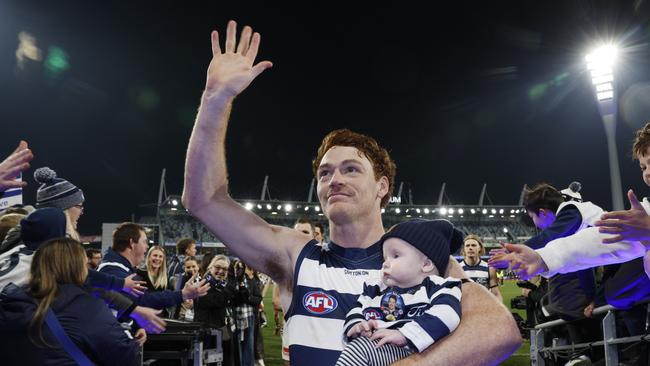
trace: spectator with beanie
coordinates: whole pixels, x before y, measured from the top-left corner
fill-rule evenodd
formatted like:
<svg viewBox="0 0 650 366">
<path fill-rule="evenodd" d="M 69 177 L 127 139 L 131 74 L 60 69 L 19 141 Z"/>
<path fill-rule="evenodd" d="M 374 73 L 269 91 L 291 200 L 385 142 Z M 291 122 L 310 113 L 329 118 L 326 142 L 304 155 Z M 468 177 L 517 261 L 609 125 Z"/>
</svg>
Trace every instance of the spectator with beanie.
<svg viewBox="0 0 650 366">
<path fill-rule="evenodd" d="M 415 352 L 420 352 L 454 331 L 460 322 L 461 279 L 443 278 L 447 271 L 450 255 L 461 247 L 463 235 L 449 221 L 417 219 L 397 224 L 382 237 L 383 262 L 383 278 L 379 281 L 364 284 L 364 290 L 355 306 L 348 312 L 344 328 L 345 336 L 352 340 L 342 353 L 336 365 L 388 365 Z"/>
<path fill-rule="evenodd" d="M 41 184 L 37 189 L 36 208 L 43 208 L 48 207 L 62 209 L 65 216 L 66 228 L 66 236 L 79 241 L 80 236 L 77 230 L 77 224 L 79 219 L 83 214 L 85 197 L 82 190 L 70 182 L 62 178 L 57 177 L 57 173 L 53 170 L 47 167 L 38 168 L 34 173 L 34 179 Z M 91 270 L 88 275 L 95 286 L 107 289 L 113 289 L 128 288 L 128 291 L 137 296 L 145 289 L 143 281 L 133 281 L 133 276 L 123 279 L 118 277 L 101 275 L 97 271 Z"/>
<path fill-rule="evenodd" d="M 77 231 L 77 224 L 80 217 L 83 213 L 83 208 L 84 199 L 83 191 L 65 179 L 58 178 L 55 171 L 47 167 L 38 168 L 34 173 L 34 177 L 37 182 L 41 184 L 37 191 L 36 208 L 49 207 L 54 207 L 62 209 L 65 213 L 67 225 L 66 231 L 70 237 L 79 240 L 79 235 Z"/>
</svg>

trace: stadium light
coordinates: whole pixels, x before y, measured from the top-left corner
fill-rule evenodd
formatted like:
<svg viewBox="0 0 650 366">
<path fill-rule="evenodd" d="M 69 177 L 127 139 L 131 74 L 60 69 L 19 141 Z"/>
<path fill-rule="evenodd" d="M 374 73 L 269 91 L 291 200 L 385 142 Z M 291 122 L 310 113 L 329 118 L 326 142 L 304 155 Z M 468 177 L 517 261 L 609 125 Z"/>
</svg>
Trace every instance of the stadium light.
<svg viewBox="0 0 650 366">
<path fill-rule="evenodd" d="M 596 48 L 585 56 L 585 58 L 593 87 L 595 97 L 604 126 L 606 132 L 609 157 L 610 177 L 612 201 L 612 206 L 614 210 L 624 210 L 623 195 L 616 143 L 616 116 L 618 108 L 614 80 L 614 69 L 617 59 L 619 53 L 617 47 L 611 44 L 606 44 Z"/>
<path fill-rule="evenodd" d="M 250 211 L 251 210 L 253 209 L 254 205 L 250 202 L 246 202 L 245 204 L 245 208 Z"/>
<path fill-rule="evenodd" d="M 291 212 L 293 208 L 294 207 L 290 204 L 285 204 L 284 209 L 287 212 Z"/>
<path fill-rule="evenodd" d="M 475 214 L 476 212 L 477 211 L 473 208 L 470 210 L 471 214 Z"/>
<path fill-rule="evenodd" d="M 273 207 L 269 204 L 267 204 L 266 207 L 267 210 L 271 210 L 272 208 Z"/>
<path fill-rule="evenodd" d="M 449 208 L 448 210 L 448 214 L 452 215 L 454 214 L 454 210 L 453 208 Z"/>
<path fill-rule="evenodd" d="M 430 210 L 428 208 L 424 208 L 424 212 L 425 214 L 429 214 Z"/>
<path fill-rule="evenodd" d="M 447 209 L 444 207 L 443 206 L 440 210 L 440 215 L 446 215 L 447 213 Z"/>
<path fill-rule="evenodd" d="M 173 206 L 178 206 L 178 202 L 179 203 L 177 199 L 172 199 L 171 202 Z"/>
<path fill-rule="evenodd" d="M 587 62 L 587 67 L 592 78 L 592 84 L 594 85 L 596 93 L 596 99 L 599 101 L 610 100 L 614 98 L 614 91 L 613 84 L 614 78 L 613 69 L 618 53 L 616 47 L 612 45 L 605 45 L 595 49 L 585 57 Z"/>
<path fill-rule="evenodd" d="M 315 206 L 314 208 L 316 212 L 319 212 L 320 211 L 320 207 L 319 206 Z"/>
<path fill-rule="evenodd" d="M 487 214 L 488 210 L 487 212 L 487 209 L 483 209 L 482 212 L 482 214 Z"/>
</svg>

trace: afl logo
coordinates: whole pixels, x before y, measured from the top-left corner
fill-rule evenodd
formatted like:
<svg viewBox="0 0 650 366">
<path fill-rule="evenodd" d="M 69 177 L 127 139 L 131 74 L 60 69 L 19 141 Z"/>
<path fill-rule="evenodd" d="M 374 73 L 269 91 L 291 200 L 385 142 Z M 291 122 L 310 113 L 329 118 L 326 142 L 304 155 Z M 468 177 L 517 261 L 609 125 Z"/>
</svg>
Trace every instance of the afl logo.
<svg viewBox="0 0 650 366">
<path fill-rule="evenodd" d="M 375 309 L 370 308 L 363 311 L 363 314 L 366 320 L 381 319 L 382 319 L 382 314 L 378 311 Z"/>
<path fill-rule="evenodd" d="M 303 300 L 303 305 L 305 309 L 309 312 L 313 314 L 322 315 L 329 313 L 335 310 L 338 304 L 335 298 L 321 291 L 312 291 L 304 295 Z"/>
</svg>

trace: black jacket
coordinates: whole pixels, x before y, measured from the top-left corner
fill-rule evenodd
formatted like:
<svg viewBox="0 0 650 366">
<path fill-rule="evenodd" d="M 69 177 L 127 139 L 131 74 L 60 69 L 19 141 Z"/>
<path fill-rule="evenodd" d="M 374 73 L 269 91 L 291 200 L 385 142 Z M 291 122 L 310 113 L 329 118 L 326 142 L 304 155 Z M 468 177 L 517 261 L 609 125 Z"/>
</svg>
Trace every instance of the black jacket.
<svg viewBox="0 0 650 366">
<path fill-rule="evenodd" d="M 218 286 L 212 286 L 206 295 L 195 300 L 194 307 L 195 321 L 203 323 L 208 326 L 212 327 L 219 328 L 225 325 L 226 309 L 231 308 L 235 290 L 230 284 L 226 286 L 216 285 Z"/>
</svg>

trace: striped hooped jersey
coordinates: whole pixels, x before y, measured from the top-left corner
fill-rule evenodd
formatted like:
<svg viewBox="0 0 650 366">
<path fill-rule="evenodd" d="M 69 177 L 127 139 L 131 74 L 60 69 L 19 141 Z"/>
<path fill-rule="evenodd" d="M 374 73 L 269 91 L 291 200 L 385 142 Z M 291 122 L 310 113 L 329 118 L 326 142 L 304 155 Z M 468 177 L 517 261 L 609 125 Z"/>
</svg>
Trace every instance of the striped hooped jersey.
<svg viewBox="0 0 650 366">
<path fill-rule="evenodd" d="M 348 313 L 344 327 L 344 335 L 356 324 L 364 320 L 375 320 L 378 328 L 399 329 L 411 348 L 421 352 L 437 341 L 454 331 L 460 322 L 461 310 L 460 304 L 461 296 L 461 281 L 452 277 L 444 278 L 435 275 L 431 275 L 423 280 L 422 284 L 406 289 L 386 286 L 383 282 L 365 284 L 363 294 L 358 298 L 357 306 Z"/>
<path fill-rule="evenodd" d="M 464 272 L 475 282 L 489 288 L 490 284 L 489 277 L 489 269 L 488 264 L 484 260 L 480 260 L 480 262 L 475 265 L 471 266 L 467 264 L 463 259 L 460 263 Z"/>
<path fill-rule="evenodd" d="M 292 302 L 285 316 L 288 341 L 291 363 L 297 365 L 334 365 L 344 347 L 343 328 L 347 313 L 354 307 L 359 296 L 363 291 L 364 282 L 375 282 L 381 278 L 381 269 L 383 258 L 380 246 L 376 243 L 367 248 L 344 248 L 330 242 L 322 247 L 317 245 L 317 241 L 311 241 L 302 250 L 297 260 L 294 277 Z"/>
</svg>

